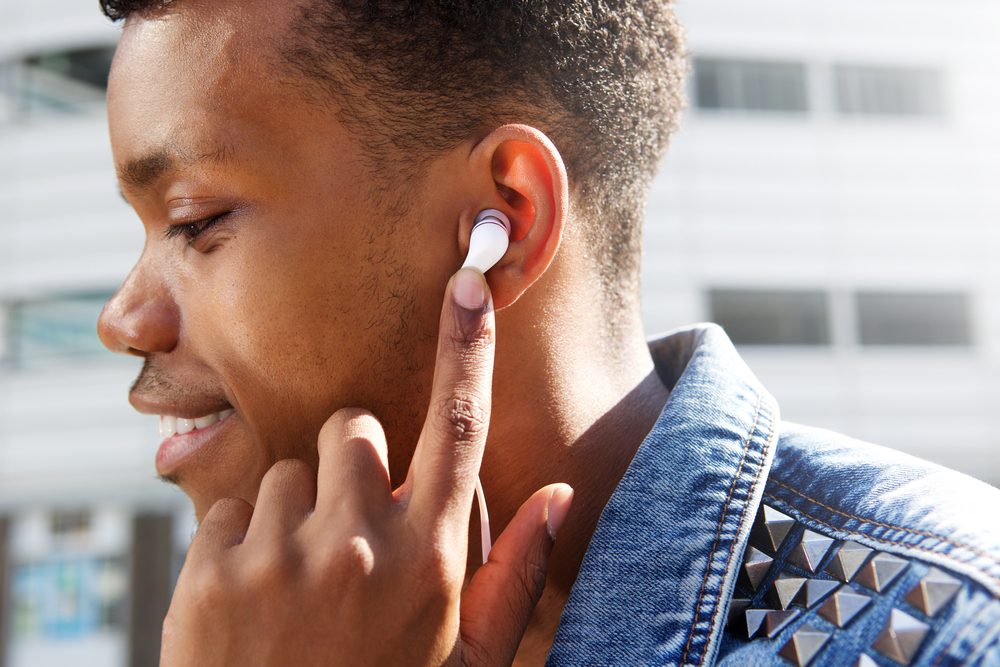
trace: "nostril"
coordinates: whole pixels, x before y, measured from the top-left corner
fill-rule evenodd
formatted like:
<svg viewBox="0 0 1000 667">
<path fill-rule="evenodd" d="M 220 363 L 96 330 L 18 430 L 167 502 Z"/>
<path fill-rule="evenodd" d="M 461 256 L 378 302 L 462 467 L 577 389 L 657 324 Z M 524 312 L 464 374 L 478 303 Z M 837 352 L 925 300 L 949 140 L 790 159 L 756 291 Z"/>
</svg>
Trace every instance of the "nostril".
<svg viewBox="0 0 1000 667">
<path fill-rule="evenodd" d="M 137 283 L 127 280 L 125 285 L 105 304 L 97 323 L 98 334 L 103 344 L 113 352 L 143 357 L 153 352 L 169 352 L 175 347 L 179 330 L 179 318 L 176 305 L 164 291 L 151 291 L 136 289 Z"/>
</svg>

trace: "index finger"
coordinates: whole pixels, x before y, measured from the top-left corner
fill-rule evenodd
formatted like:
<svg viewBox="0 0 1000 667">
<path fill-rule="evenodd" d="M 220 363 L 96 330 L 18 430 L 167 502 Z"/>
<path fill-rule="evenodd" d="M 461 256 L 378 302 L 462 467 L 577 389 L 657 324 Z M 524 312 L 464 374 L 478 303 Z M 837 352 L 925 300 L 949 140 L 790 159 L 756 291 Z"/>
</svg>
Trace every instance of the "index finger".
<svg viewBox="0 0 1000 667">
<path fill-rule="evenodd" d="M 475 482 L 480 467 L 488 429 L 490 415 L 495 334 L 493 308 L 488 286 L 483 275 L 474 269 L 464 268 L 454 275 L 446 288 L 440 322 L 436 362 L 428 413 L 411 463 L 408 480 L 411 485 L 411 509 L 429 522 L 453 520 L 463 527 L 467 526 Z"/>
</svg>

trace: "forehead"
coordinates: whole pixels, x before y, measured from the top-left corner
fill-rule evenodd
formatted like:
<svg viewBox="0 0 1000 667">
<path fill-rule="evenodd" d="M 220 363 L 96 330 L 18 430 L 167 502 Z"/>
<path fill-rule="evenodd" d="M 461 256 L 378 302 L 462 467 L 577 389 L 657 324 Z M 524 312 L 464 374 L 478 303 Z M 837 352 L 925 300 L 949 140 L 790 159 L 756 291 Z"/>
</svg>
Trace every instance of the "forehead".
<svg viewBox="0 0 1000 667">
<path fill-rule="evenodd" d="M 108 104 L 113 150 L 119 163 L 135 155 L 159 152 L 163 146 L 175 146 L 180 154 L 200 155 L 225 147 L 238 148 L 248 133 L 260 132 L 284 113 L 293 102 L 280 83 L 277 50 L 295 3 L 275 3 L 184 0 L 170 5 L 167 10 L 149 17 L 131 17 L 126 23 L 109 79 Z"/>
</svg>

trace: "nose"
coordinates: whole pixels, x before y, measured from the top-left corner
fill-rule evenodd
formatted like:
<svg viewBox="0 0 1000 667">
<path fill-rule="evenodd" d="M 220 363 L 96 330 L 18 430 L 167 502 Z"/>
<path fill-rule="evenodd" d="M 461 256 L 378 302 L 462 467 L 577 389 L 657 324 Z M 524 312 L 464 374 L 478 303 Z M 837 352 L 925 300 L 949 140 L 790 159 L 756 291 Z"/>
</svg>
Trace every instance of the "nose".
<svg viewBox="0 0 1000 667">
<path fill-rule="evenodd" d="M 169 352 L 176 346 L 179 332 L 179 312 L 177 305 L 163 281 L 155 277 L 150 269 L 140 260 L 115 294 L 104 306 L 98 321 L 98 334 L 103 344 L 110 350 L 114 352 L 144 356 L 156 352 Z"/>
</svg>

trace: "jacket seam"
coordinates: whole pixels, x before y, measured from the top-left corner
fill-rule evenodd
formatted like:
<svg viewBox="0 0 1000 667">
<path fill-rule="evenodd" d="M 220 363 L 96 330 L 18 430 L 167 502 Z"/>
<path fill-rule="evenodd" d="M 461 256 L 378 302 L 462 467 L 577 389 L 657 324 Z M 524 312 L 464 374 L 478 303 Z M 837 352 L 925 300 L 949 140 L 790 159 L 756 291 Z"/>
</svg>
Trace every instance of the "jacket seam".
<svg viewBox="0 0 1000 667">
<path fill-rule="evenodd" d="M 926 531 L 894 525 L 863 517 L 839 510 L 784 483 L 772 476 L 770 480 L 779 486 L 829 511 L 847 518 L 872 525 L 913 535 L 929 538 L 960 549 L 964 549 L 994 564 L 1000 565 L 1000 559 L 988 553 L 969 545 L 951 540 L 944 536 Z M 987 573 L 992 578 L 996 579 L 1000 584 L 1000 577 Z M 929 548 L 916 545 L 913 546 L 930 552 Z M 957 562 L 966 562 L 957 559 L 953 559 Z M 881 538 L 887 543 L 894 543 Z M 831 527 L 835 527 L 830 524 L 825 524 Z"/>
<path fill-rule="evenodd" d="M 922 551 L 933 555 L 937 555 L 962 565 L 974 565 L 971 561 L 958 559 L 950 553 L 940 552 L 918 544 L 911 545 L 907 544 L 902 544 L 898 541 L 865 534 L 854 531 L 847 531 L 843 528 L 818 518 L 800 509 L 796 508 L 802 515 L 819 524 L 838 532 L 848 532 L 854 535 L 891 546 Z M 988 579 L 1000 585 L 1000 578 L 982 570 L 982 568 L 975 568 Z M 782 500 L 772 493 L 765 494 L 773 500 Z M 812 500 L 803 494 L 798 494 L 808 500 Z M 902 527 L 898 529 L 907 532 Z"/>
<path fill-rule="evenodd" d="M 759 483 L 762 470 L 764 470 L 767 453 L 774 441 L 777 420 L 774 414 L 772 415 L 770 428 L 763 447 L 761 451 L 762 460 L 756 471 L 753 482 L 751 484 L 748 491 L 748 502 L 744 504 L 744 507 L 740 517 L 740 524 L 744 523 L 749 505 L 749 498 L 753 496 L 753 491 Z M 721 600 L 721 596 L 717 596 L 710 621 L 710 625 L 715 625 L 721 607 L 719 603 Z M 731 563 L 736 540 L 732 541 L 726 561 L 726 569 L 728 570 L 730 562 Z M 699 667 L 704 663 L 707 653 L 703 651 L 699 663 Z"/>
<path fill-rule="evenodd" d="M 701 612 L 701 607 L 711 570 L 715 552 L 719 541 L 729 505 L 737 487 L 740 474 L 744 466 L 760 416 L 764 396 L 758 394 L 753 423 L 747 435 L 739 464 L 730 486 L 728 494 L 719 516 L 713 541 L 707 560 L 698 597 L 696 601 L 691 629 L 679 664 L 685 664 L 692 644 Z M 731 558 L 733 544 L 731 545 L 727 559 L 727 564 Z M 698 662 L 699 666 L 704 659 L 704 651 Z M 714 613 L 710 620 L 714 618 Z"/>
</svg>

